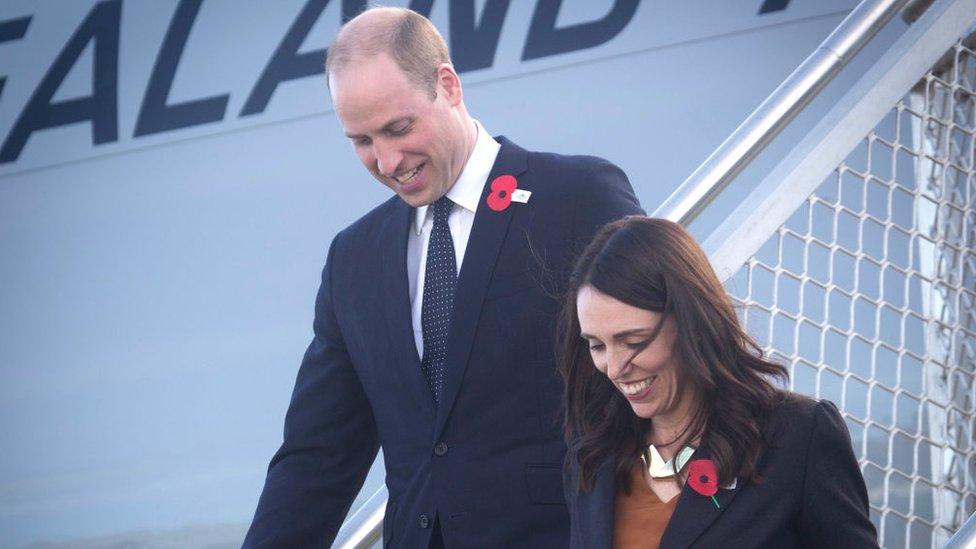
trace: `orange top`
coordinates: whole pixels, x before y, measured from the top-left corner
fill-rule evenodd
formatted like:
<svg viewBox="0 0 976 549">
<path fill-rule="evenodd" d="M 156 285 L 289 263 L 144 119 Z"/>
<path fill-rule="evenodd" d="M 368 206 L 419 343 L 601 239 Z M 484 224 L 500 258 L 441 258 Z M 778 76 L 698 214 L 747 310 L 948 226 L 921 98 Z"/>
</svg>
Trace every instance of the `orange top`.
<svg viewBox="0 0 976 549">
<path fill-rule="evenodd" d="M 633 469 L 631 480 L 631 492 L 629 496 L 619 487 L 615 496 L 613 544 L 614 549 L 658 549 L 661 539 L 679 499 L 680 493 L 664 503 L 645 482 L 639 461 Z"/>
</svg>

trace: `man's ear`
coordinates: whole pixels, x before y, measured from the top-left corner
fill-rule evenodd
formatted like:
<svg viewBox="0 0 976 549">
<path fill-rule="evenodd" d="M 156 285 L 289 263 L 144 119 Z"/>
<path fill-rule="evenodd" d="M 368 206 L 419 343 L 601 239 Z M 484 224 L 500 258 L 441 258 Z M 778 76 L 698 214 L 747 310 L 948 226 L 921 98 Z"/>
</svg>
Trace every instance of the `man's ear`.
<svg viewBox="0 0 976 549">
<path fill-rule="evenodd" d="M 452 106 L 458 106 L 463 100 L 463 92 L 460 79 L 452 65 L 448 63 L 443 63 L 437 67 L 437 80 L 436 85 L 444 92 L 445 96 Z"/>
</svg>

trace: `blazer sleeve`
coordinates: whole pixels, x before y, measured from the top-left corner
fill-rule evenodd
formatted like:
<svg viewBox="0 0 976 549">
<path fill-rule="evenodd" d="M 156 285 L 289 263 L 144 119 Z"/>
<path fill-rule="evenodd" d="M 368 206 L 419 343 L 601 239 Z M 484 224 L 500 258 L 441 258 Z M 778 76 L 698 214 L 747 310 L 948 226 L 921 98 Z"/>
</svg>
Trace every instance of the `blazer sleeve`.
<svg viewBox="0 0 976 549">
<path fill-rule="evenodd" d="M 587 175 L 578 183 L 577 196 L 574 213 L 574 239 L 580 246 L 580 250 L 588 244 L 599 228 L 608 223 L 629 215 L 645 214 L 627 177 L 621 169 L 612 163 L 595 157 L 586 170 L 582 172 Z"/>
<path fill-rule="evenodd" d="M 334 308 L 331 273 L 338 236 L 331 245 L 316 300 L 313 326 L 314 336 L 302 360 L 285 420 L 283 443 L 270 462 L 264 487 L 249 531 L 243 544 L 243 548 L 327 547 L 332 543 L 378 452 L 378 437 L 372 411 L 346 349 Z"/>
<path fill-rule="evenodd" d="M 835 405 L 828 401 L 820 401 L 816 407 L 807 458 L 802 507 L 799 519 L 799 528 L 802 542 L 808 547 L 855 548 L 878 547 L 876 530 L 869 517 L 869 502 L 865 483 L 856 459 L 847 427 Z"/>
<path fill-rule="evenodd" d="M 578 468 L 575 448 L 571 445 L 564 457 L 564 461 L 562 470 L 564 497 L 566 501 L 570 520 L 570 542 L 569 547 L 572 549 L 582 547 L 583 543 L 582 538 L 579 533 L 579 522 L 576 507 L 578 496 L 578 486 L 579 482 L 578 477 Z"/>
</svg>

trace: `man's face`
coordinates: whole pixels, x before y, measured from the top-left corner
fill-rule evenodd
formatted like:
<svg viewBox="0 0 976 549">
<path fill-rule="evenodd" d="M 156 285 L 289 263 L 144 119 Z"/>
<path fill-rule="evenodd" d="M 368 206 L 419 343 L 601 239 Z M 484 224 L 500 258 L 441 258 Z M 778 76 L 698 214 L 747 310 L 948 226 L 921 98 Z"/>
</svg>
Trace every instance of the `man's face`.
<svg viewBox="0 0 976 549">
<path fill-rule="evenodd" d="M 421 89 L 408 78 L 388 55 L 382 54 L 369 58 L 356 60 L 329 78 L 333 102 L 339 121 L 363 164 L 376 179 L 391 189 L 407 203 L 415 207 L 432 203 L 447 192 L 457 179 L 467 158 L 464 122 L 461 109 L 460 85 L 454 86 L 449 73 L 446 86 L 443 67 L 437 83 L 437 97 L 432 100 L 428 91 Z"/>
</svg>

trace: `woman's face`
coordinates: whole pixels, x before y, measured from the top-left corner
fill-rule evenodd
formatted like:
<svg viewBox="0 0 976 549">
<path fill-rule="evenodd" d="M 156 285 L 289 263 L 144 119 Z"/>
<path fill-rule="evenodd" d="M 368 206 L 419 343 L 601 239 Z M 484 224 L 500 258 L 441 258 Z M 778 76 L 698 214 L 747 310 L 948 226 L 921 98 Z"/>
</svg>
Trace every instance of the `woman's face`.
<svg viewBox="0 0 976 549">
<path fill-rule="evenodd" d="M 581 329 L 581 337 L 588 342 L 593 363 L 628 400 L 635 414 L 646 419 L 677 413 L 683 400 L 679 390 L 680 366 L 676 351 L 677 329 L 672 317 L 626 304 L 587 285 L 582 287 L 577 295 L 577 312 Z M 656 338 L 649 344 L 645 343 L 662 320 L 664 325 Z"/>
</svg>

